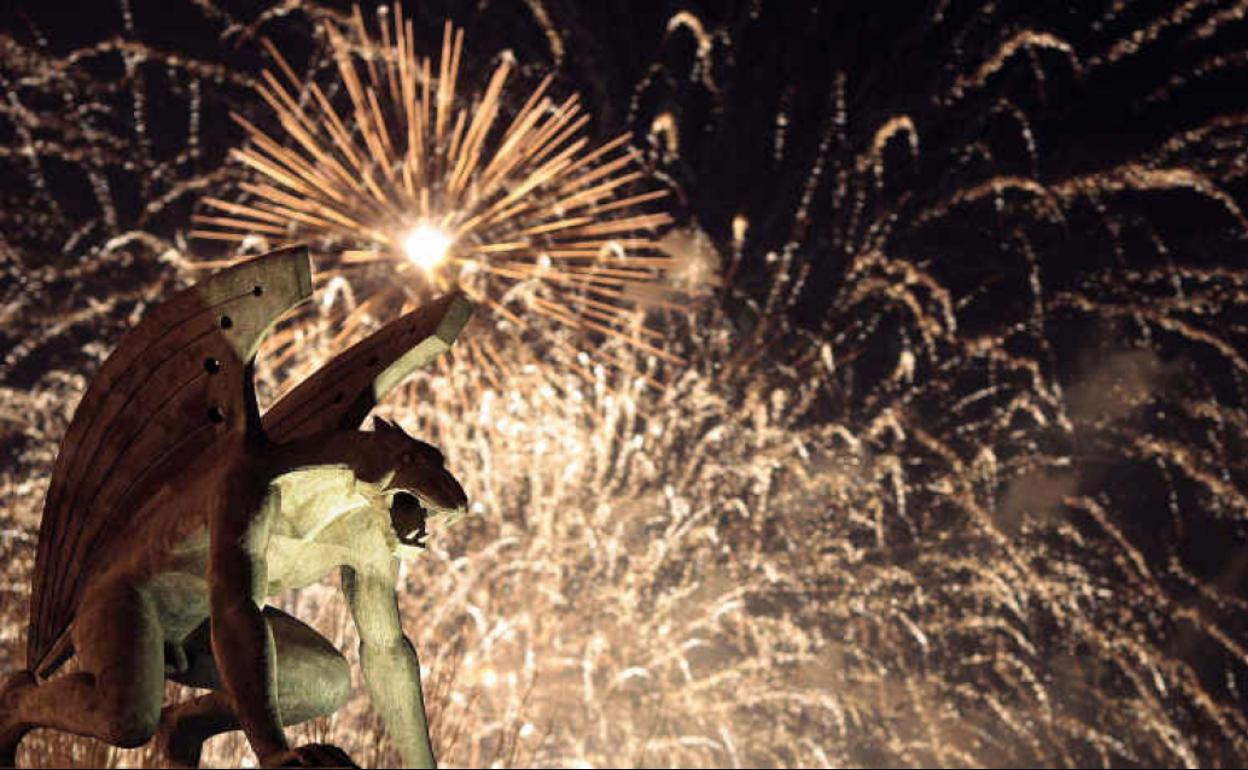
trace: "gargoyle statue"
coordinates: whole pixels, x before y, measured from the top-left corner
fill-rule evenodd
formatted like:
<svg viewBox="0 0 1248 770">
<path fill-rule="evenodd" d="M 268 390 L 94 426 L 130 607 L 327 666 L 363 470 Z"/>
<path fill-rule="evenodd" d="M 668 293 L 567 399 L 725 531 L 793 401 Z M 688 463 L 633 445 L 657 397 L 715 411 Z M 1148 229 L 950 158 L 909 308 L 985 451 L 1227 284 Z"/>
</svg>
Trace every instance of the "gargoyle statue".
<svg viewBox="0 0 1248 770">
<path fill-rule="evenodd" d="M 394 321 L 333 360 L 260 417 L 252 379 L 254 358 L 263 335 L 282 315 L 311 295 L 311 270 L 306 248 L 296 247 L 273 252 L 221 271 L 149 311 L 106 361 L 78 407 L 61 447 L 45 504 L 32 588 L 26 670 L 11 675 L 0 690 L 0 761 L 12 766 L 20 739 L 34 728 L 52 728 L 132 748 L 156 737 L 173 764 L 196 766 L 206 738 L 241 728 L 263 766 L 354 766 L 342 750 L 318 743 L 291 749 L 282 727 L 334 712 L 350 694 L 350 670 L 337 649 L 311 627 L 265 603 L 266 596 L 315 582 L 336 566 L 360 637 L 360 660 L 372 699 L 407 766 L 434 767 L 416 654 L 401 627 L 394 592 L 400 553 L 423 544 L 426 516 L 462 512 L 467 498 L 438 451 L 379 418 L 372 433 L 357 430 L 373 405 L 414 370 L 449 348 L 470 315 L 472 304 L 459 294 L 448 295 Z M 211 691 L 188 701 L 163 707 L 164 679 Z M 48 678 L 73 655 L 79 664 L 72 673 Z"/>
</svg>

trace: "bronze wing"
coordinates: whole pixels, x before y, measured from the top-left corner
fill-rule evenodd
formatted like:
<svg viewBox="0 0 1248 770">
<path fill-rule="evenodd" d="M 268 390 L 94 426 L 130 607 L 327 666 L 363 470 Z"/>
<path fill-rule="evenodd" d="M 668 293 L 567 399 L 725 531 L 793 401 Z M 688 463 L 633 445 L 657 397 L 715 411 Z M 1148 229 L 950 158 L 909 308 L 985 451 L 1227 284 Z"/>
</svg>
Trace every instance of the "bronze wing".
<svg viewBox="0 0 1248 770">
<path fill-rule="evenodd" d="M 125 335 L 96 375 L 76 411 L 61 446 L 44 508 L 33 578 L 27 668 L 45 677 L 73 652 L 67 633 L 91 573 L 125 555 L 125 538 L 115 536 L 131 524 L 134 513 L 168 480 L 210 449 L 232 440 L 240 442 L 259 425 L 250 367 L 262 337 L 281 316 L 311 295 L 311 271 L 307 249 L 297 246 L 272 252 L 221 271 L 149 310 L 140 323 Z"/>
<path fill-rule="evenodd" d="M 263 417 L 264 432 L 275 442 L 284 443 L 334 430 L 358 428 L 371 409 L 390 391 L 415 371 L 449 348 L 471 315 L 473 305 L 461 292 L 452 292 L 402 316 L 340 354 L 280 400 Z"/>
</svg>

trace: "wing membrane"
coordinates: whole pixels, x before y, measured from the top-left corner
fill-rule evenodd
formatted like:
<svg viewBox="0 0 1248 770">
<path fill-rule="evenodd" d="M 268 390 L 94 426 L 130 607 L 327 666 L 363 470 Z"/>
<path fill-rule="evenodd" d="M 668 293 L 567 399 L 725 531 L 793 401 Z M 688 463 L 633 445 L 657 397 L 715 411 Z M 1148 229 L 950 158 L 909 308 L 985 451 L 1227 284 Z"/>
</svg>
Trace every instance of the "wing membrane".
<svg viewBox="0 0 1248 770">
<path fill-rule="evenodd" d="M 167 482 L 216 445 L 244 439 L 255 414 L 250 365 L 263 336 L 279 317 L 312 294 L 307 249 L 297 247 L 276 251 L 216 273 L 151 310 L 123 339 L 101 368 L 78 407 L 61 446 L 45 504 L 36 559 L 27 654 L 29 668 L 44 674 L 70 653 L 63 641 L 89 575 L 125 554 L 119 538 L 143 504 Z"/>
<path fill-rule="evenodd" d="M 443 296 L 395 320 L 342 353 L 289 393 L 264 415 L 262 427 L 271 440 L 283 443 L 333 430 L 358 428 L 373 406 L 410 374 L 449 348 L 469 318 L 473 305 L 462 293 L 455 292 Z"/>
</svg>

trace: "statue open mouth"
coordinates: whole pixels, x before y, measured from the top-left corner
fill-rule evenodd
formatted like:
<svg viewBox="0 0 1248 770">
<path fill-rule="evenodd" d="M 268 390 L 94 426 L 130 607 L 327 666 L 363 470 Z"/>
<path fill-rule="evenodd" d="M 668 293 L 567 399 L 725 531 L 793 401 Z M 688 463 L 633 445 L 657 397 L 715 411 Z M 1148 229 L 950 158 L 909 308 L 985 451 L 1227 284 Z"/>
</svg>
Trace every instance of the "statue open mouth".
<svg viewBox="0 0 1248 770">
<path fill-rule="evenodd" d="M 426 547 L 425 539 L 427 535 L 426 523 L 428 512 L 417 495 L 407 491 L 402 490 L 394 494 L 391 507 L 392 517 L 396 532 L 402 544 L 422 548 Z"/>
</svg>

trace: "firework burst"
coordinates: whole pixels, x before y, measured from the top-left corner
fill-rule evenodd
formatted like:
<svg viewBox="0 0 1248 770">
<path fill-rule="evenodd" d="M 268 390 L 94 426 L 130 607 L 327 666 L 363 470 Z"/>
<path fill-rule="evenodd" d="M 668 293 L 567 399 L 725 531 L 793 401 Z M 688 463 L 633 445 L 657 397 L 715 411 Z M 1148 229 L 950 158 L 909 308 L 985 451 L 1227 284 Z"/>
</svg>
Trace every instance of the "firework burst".
<svg viewBox="0 0 1248 770">
<path fill-rule="evenodd" d="M 504 55 L 482 92 L 464 103 L 457 90 L 465 34 L 446 22 L 439 61 L 417 56 L 413 25 L 395 5 L 392 26 L 382 19 L 379 41 L 371 37 L 357 6 L 346 35 L 331 24 L 324 27 L 349 106 L 343 114 L 316 82 L 303 83 L 272 42 L 263 42 L 288 83 L 266 70 L 255 90 L 276 114 L 284 142 L 236 113 L 251 142 L 231 155 L 256 175 L 240 185 L 245 203 L 208 196 L 202 201 L 213 213 L 197 215 L 194 237 L 240 242 L 259 235 L 271 242 L 316 241 L 342 253 L 321 275 L 327 286 L 344 279 L 354 288 L 369 286 L 368 296 L 339 321 L 339 343 L 367 318 L 412 305 L 430 291 L 456 285 L 522 331 L 535 316 L 598 336 L 619 339 L 662 359 L 679 360 L 656 343 L 658 334 L 642 325 L 640 307 L 671 306 L 669 293 L 659 286 L 674 262 L 654 241 L 655 230 L 671 223 L 669 214 L 646 208 L 666 196 L 666 189 L 640 189 L 646 178 L 626 133 L 595 147 L 583 133 L 588 121 L 575 94 L 558 103 L 548 95 L 551 77 L 542 80 L 508 121 L 504 120 L 506 85 L 514 63 Z"/>
</svg>

